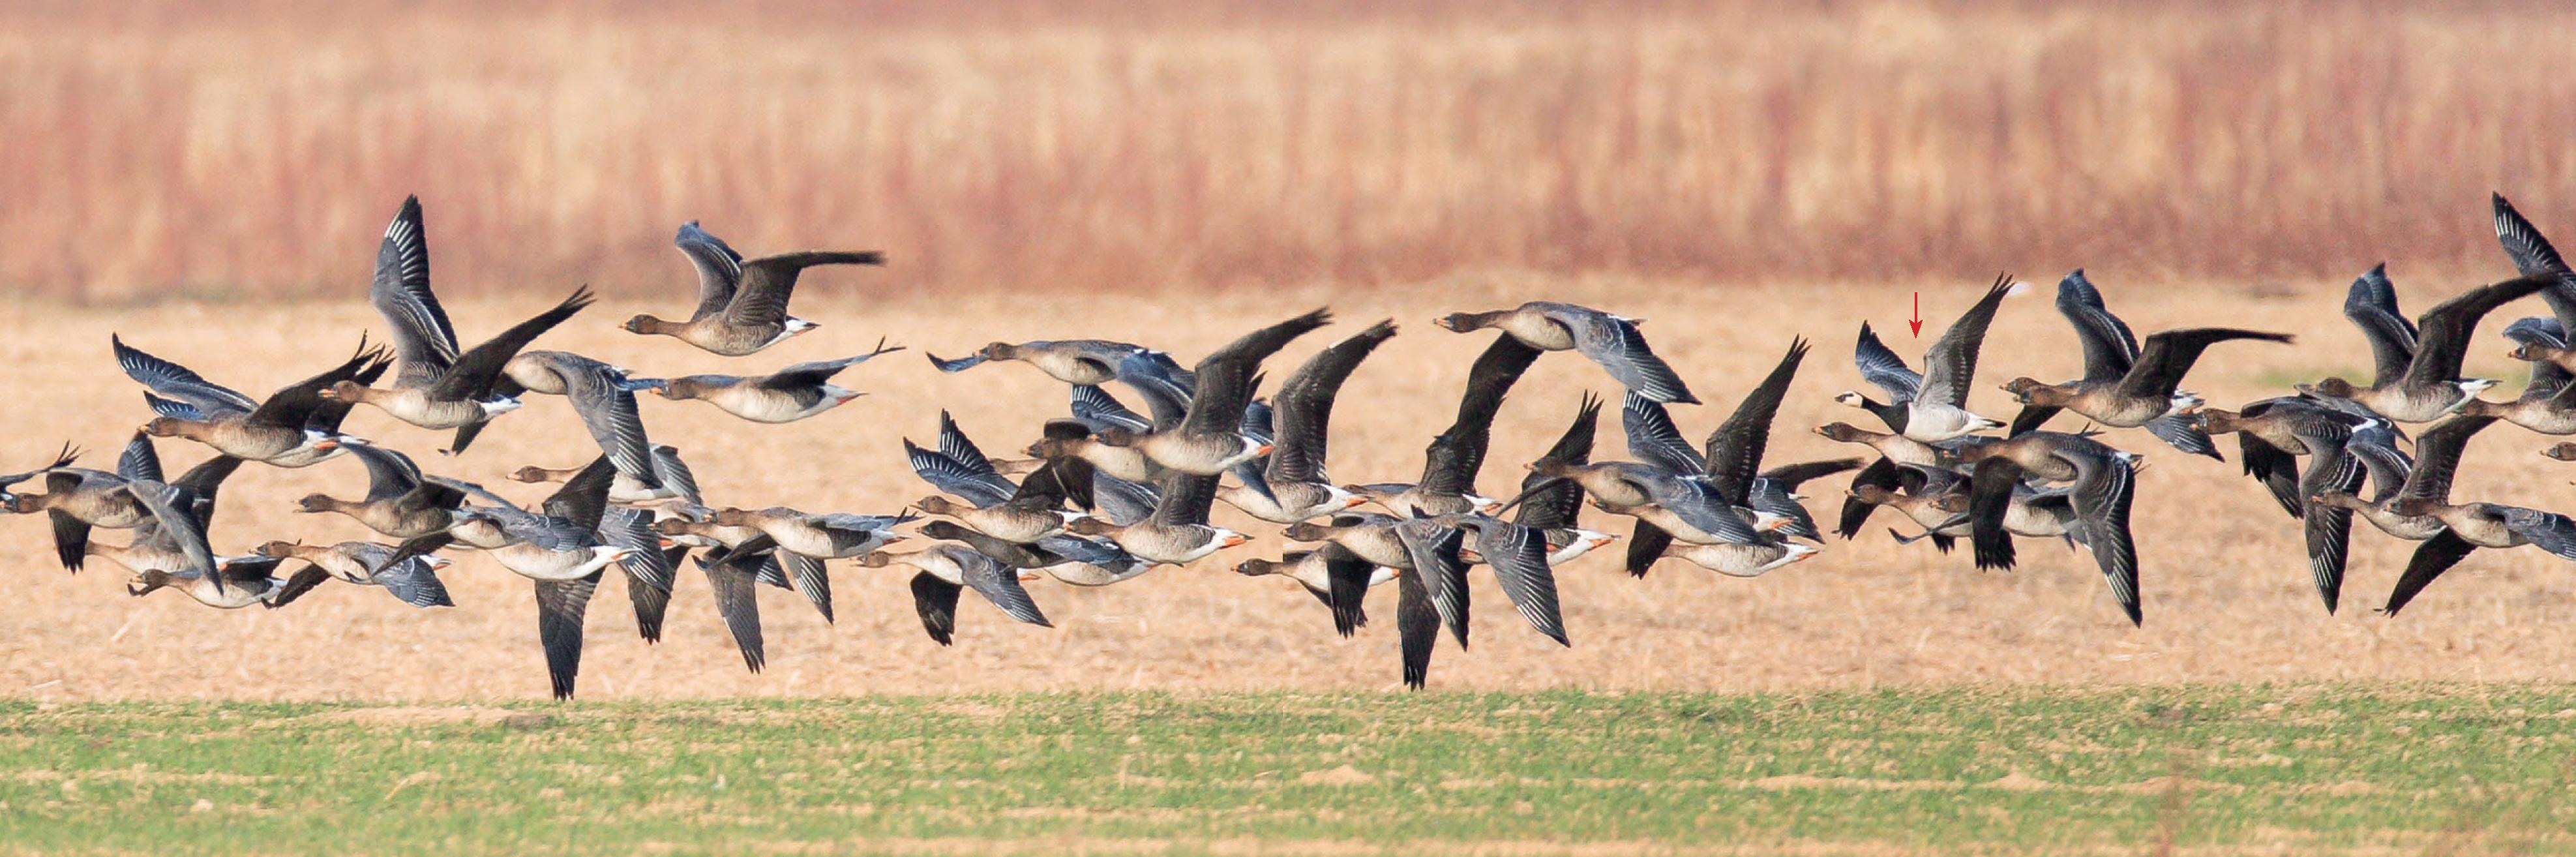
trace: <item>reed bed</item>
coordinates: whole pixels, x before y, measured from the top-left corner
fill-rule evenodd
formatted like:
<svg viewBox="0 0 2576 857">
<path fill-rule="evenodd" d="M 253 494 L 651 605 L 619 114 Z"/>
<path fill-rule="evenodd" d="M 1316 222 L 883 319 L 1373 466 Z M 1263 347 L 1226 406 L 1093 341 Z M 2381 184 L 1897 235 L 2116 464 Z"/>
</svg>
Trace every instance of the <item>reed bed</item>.
<svg viewBox="0 0 2576 857">
<path fill-rule="evenodd" d="M 365 279 L 375 233 L 405 192 L 426 199 L 445 292 L 504 292 L 653 277 L 677 223 L 696 218 L 746 248 L 859 245 L 889 249 L 898 263 L 874 290 L 1162 290 L 1413 284 L 1480 270 L 1768 283 L 1937 277 L 2086 265 L 2234 283 L 2348 276 L 2383 258 L 2457 269 L 2494 253 L 2476 227 L 2486 192 L 2505 189 L 2543 220 L 2576 204 L 2576 85 L 2530 47 L 2576 42 L 2576 8 L 2525 5 L 1844 3 L 1477 4 L 999 2 L 995 4 L 420 4 L 361 2 L 10 4 L 0 8 L 0 283 L 23 294 L 96 302 L 331 294 Z"/>
</svg>

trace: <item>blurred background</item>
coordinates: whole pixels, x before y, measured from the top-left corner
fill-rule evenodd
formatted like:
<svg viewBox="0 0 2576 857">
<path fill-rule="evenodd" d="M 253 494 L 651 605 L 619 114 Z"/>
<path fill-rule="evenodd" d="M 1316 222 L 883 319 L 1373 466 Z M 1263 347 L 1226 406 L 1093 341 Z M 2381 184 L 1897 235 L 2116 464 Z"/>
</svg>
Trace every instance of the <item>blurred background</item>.
<svg viewBox="0 0 2576 857">
<path fill-rule="evenodd" d="M 2576 83 L 2539 47 L 2576 42 L 2576 10 L 2559 4 L 1966 2 L 1772 3 L 1202 2 L 532 3 L 279 2 L 5 3 L 0 13 L 0 283 L 20 293 L 85 302 L 355 294 L 388 211 L 413 191 L 429 204 L 443 293 L 560 292 L 569 282 L 668 281 L 673 227 L 698 218 L 742 248 L 863 245 L 895 251 L 875 290 L 1170 289 L 1400 285 L 1489 270 L 1712 281 L 1976 280 L 2006 266 L 2105 266 L 2149 277 L 2227 282 L 2348 278 L 2385 257 L 2410 272 L 2488 271 L 2500 261 L 2483 226 L 2485 193 L 2503 189 L 2545 224 L 2576 195 Z"/>
</svg>

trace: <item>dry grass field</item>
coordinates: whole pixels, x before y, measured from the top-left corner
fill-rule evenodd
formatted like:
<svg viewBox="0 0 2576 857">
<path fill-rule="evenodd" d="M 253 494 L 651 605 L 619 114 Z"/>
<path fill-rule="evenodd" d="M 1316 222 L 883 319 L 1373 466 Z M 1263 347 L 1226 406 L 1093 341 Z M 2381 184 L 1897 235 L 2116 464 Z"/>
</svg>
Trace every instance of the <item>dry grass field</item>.
<svg viewBox="0 0 2576 857">
<path fill-rule="evenodd" d="M 994 3 L 401 3 L 394 0 L 92 3 L 0 3 L 0 236 L 0 285 L 99 303 L 192 294 L 337 295 L 395 199 L 423 193 L 444 255 L 477 275 L 443 280 L 447 292 L 512 292 L 530 282 L 635 280 L 658 271 L 671 227 L 697 217 L 747 247 L 867 241 L 896 253 L 886 290 L 1204 288 L 1415 284 L 1466 268 L 1777 283 L 1966 275 L 2008 264 L 2119 269 L 2179 278 L 2338 278 L 2382 257 L 2455 265 L 2492 252 L 2455 218 L 2502 188 L 2539 213 L 2575 208 L 2576 85 L 2521 49 L 2576 41 L 2576 12 L 2561 4 L 1968 2 L 1355 3 L 1016 0 Z"/>
<path fill-rule="evenodd" d="M 1673 564 L 1638 582 L 1598 555 L 1559 572 L 1574 647 L 1562 650 L 1522 628 L 1495 590 L 1478 591 L 1484 629 L 1464 656 L 1444 643 L 1431 680 L 1439 689 L 1772 690 L 1910 685 L 2431 679 L 2561 680 L 2576 648 L 2567 565 L 2538 551 L 2480 552 L 2396 621 L 2372 613 L 2413 547 L 2359 530 L 2343 614 L 2325 616 L 2310 589 L 2297 527 L 2230 463 L 2186 458 L 2126 430 L 2112 439 L 2149 455 L 2136 513 L 2148 620 L 2135 630 L 2119 617 L 2088 557 L 2038 544 L 2017 574 L 1976 573 L 1964 558 L 1895 546 L 1880 527 L 1801 566 L 1745 582 Z M 1854 414 L 1828 397 L 1857 383 L 1848 342 L 1863 318 L 1904 340 L 1905 288 L 1829 286 L 1726 288 L 1693 281 L 1460 276 L 1409 289 L 1104 298 L 963 296 L 855 300 L 874 272 L 833 272 L 804 311 L 825 328 L 742 364 L 764 366 L 862 351 L 882 333 L 913 349 L 853 369 L 847 378 L 872 395 L 818 418 L 782 426 L 752 426 L 696 404 L 646 400 L 652 436 L 686 451 L 713 503 L 888 513 L 927 493 L 903 465 L 898 438 L 928 439 L 944 406 L 990 450 L 1016 449 L 1063 406 L 1064 387 L 1021 365 L 997 365 L 941 376 L 919 354 L 962 352 L 987 340 L 1085 334 L 1158 343 L 1190 360 L 1248 327 L 1326 303 L 1344 320 L 1283 352 L 1275 372 L 1381 316 L 1405 328 L 1352 378 L 1339 403 L 1331 468 L 1342 481 L 1411 478 L 1483 341 L 1429 326 L 1435 314 L 1552 295 L 1648 317 L 1647 334 L 1713 406 L 1676 410 L 1686 432 L 1704 433 L 1796 334 L 1818 343 L 1774 430 L 1773 462 L 1851 454 L 1806 430 Z M 1378 689 L 1397 685 L 1394 630 L 1382 624 L 1344 642 L 1311 599 L 1282 579 L 1246 580 L 1227 570 L 1235 559 L 1278 552 L 1277 530 L 1220 507 L 1220 520 L 1266 537 L 1216 558 L 1101 590 L 1032 584 L 1056 629 L 1021 627 L 969 598 L 957 647 L 938 649 L 919 630 L 900 574 L 839 566 L 840 624 L 830 627 L 785 592 L 768 592 L 769 671 L 745 674 L 694 571 L 684 574 L 664 643 L 646 647 L 614 594 L 595 605 L 581 691 L 589 699 L 1086 689 Z M 371 591 L 331 587 L 286 610 L 217 612 L 170 594 L 131 600 L 112 570 L 68 576 L 51 562 L 40 517 L 0 519 L 1 565 L 17 603 L 0 615 L 0 690 L 37 699 L 460 699 L 541 697 L 545 687 L 527 582 L 470 554 L 446 574 L 460 607 L 420 612 Z M 22 379 L 0 424 L 8 466 L 31 466 L 68 437 L 103 461 L 146 414 L 107 354 L 108 333 L 260 393 L 333 361 L 379 320 L 362 302 L 184 305 L 72 313 L 29 302 L 0 307 L 0 374 Z M 2191 379 L 2214 402 L 2233 403 L 2366 362 L 2359 336 L 2337 316 L 2340 282 L 2256 290 L 2168 284 L 2095 268 L 2112 304 L 2141 331 L 2212 321 L 2298 332 L 2298 346 L 2220 346 Z M 349 430 L 418 453 L 431 470 L 492 483 L 522 464 L 572 465 L 596 453 L 561 400 L 538 398 L 454 461 L 432 455 L 439 439 L 362 408 Z M 334 540 L 365 535 L 353 522 L 291 512 L 305 491 L 363 492 L 363 468 L 338 460 L 304 471 L 248 467 L 227 486 L 214 541 L 233 551 L 276 537 Z M 690 276 L 674 252 L 660 271 L 539 341 L 654 373 L 707 372 L 730 364 L 679 345 L 612 329 L 629 312 L 683 304 Z M 1481 487 L 1505 494 L 1590 390 L 1617 393 L 1593 364 L 1551 354 L 1523 381 L 1504 411 Z M 1974 404 L 2007 413 L 2003 379 L 2075 375 L 2074 340 L 2042 289 L 2008 302 L 1993 332 Z M 2536 455 L 2544 439 L 2504 426 L 2477 439 L 2455 494 L 2566 509 L 2576 471 Z M 454 303 L 461 335 L 472 340 L 555 297 Z M 1965 281 L 1924 283 L 1928 341 L 1980 288 Z M 2465 281 L 2413 276 L 2395 271 L 2409 307 L 2427 306 Z M 2515 373 L 2491 327 L 2469 368 L 2499 378 Z M 194 445 L 163 443 L 174 466 L 201 457 Z M 1621 448 L 1616 425 L 1603 428 L 1603 450 Z"/>
</svg>

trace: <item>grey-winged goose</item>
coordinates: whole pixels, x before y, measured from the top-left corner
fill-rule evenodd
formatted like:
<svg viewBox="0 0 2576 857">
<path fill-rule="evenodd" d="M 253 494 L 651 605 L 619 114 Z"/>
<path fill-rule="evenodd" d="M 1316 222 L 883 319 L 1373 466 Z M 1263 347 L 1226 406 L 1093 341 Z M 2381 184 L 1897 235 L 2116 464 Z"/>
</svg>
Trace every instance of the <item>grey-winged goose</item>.
<svg viewBox="0 0 2576 857">
<path fill-rule="evenodd" d="M 1667 363 L 1650 349 L 1637 325 L 1638 320 L 1572 304 L 1532 301 L 1510 310 L 1453 313 L 1434 322 L 1458 334 L 1484 329 L 1497 329 L 1528 347 L 1541 351 L 1577 351 L 1597 364 L 1629 390 L 1657 402 L 1695 404 L 1699 401 Z"/>
<path fill-rule="evenodd" d="M 2428 422 L 2449 414 L 2496 382 L 2491 379 L 2462 379 L 2458 373 L 2479 319 L 2498 306 L 2554 285 L 2555 275 L 2528 275 L 2471 289 L 2425 312 L 2418 321 L 2421 336 L 2412 350 L 2403 348 L 2397 331 L 2386 325 L 2375 310 L 2364 316 L 2375 321 L 2361 326 L 2372 342 L 2377 365 L 2372 385 L 2363 387 L 2337 376 L 2298 388 L 2303 392 L 2356 403 L 2398 422 Z"/>
<path fill-rule="evenodd" d="M 1266 522 L 1288 524 L 1347 509 L 1366 501 L 1329 480 L 1325 470 L 1331 412 L 1340 388 L 1354 369 L 1381 343 L 1397 334 L 1392 320 L 1383 321 L 1314 355 L 1280 386 L 1275 402 L 1276 434 L 1264 467 L 1239 466 L 1235 473 L 1248 484 L 1221 488 L 1218 498 Z"/>
<path fill-rule="evenodd" d="M 1926 373 L 1918 375 L 1880 341 L 1864 322 L 1854 354 L 1863 377 L 1889 394 L 1889 402 L 1880 403 L 1852 390 L 1837 395 L 1837 400 L 1875 413 L 1895 432 L 1915 441 L 1931 443 L 2000 427 L 2005 424 L 1968 411 L 1966 403 L 1985 335 L 2003 299 L 2019 287 L 2008 275 L 1999 275 L 1984 296 L 1945 331 L 1926 354 Z"/>
<path fill-rule="evenodd" d="M 141 429 L 155 437 L 181 437 L 203 443 L 225 454 L 282 467 L 303 467 L 328 459 L 344 445 L 364 442 L 314 425 L 312 421 L 330 402 L 321 395 L 325 389 L 381 366 L 386 358 L 380 350 L 366 347 L 363 340 L 357 353 L 339 366 L 276 391 L 266 401 L 254 402 L 239 392 L 213 384 L 187 368 L 130 347 L 113 335 L 111 345 L 121 368 L 131 378 L 144 385 L 158 415 Z"/>
<path fill-rule="evenodd" d="M 903 350 L 901 346 L 887 347 L 882 340 L 872 352 L 840 359 L 800 363 L 763 376 L 697 375 L 669 378 L 652 387 L 657 394 L 674 401 L 701 400 L 727 413 L 755 422 L 774 424 L 806 419 L 848 402 L 864 394 L 832 384 L 829 380 L 844 369 L 886 353 Z"/>
<path fill-rule="evenodd" d="M 2136 464 L 2142 456 L 2116 449 L 2080 435 L 2036 431 L 1962 450 L 1962 462 L 1976 466 L 1971 485 L 1972 540 L 1979 568 L 2011 568 L 2014 563 L 2013 545 L 2003 522 L 2014 488 L 2028 478 L 2073 483 L 2070 498 L 2075 516 L 2071 535 L 2091 552 L 2113 596 L 2133 625 L 2143 624 L 2136 550 L 2130 527 L 2130 512 L 2134 496 Z"/>
<path fill-rule="evenodd" d="M 963 590 L 971 588 L 1016 621 L 1041 627 L 1053 627 L 1021 585 L 1018 572 L 963 544 L 941 542 L 910 553 L 874 552 L 859 558 L 861 567 L 909 566 L 917 571 L 910 584 L 918 614 L 928 635 L 942 647 L 953 644 L 957 606 Z"/>
<path fill-rule="evenodd" d="M 623 328 L 635 334 L 670 336 L 712 353 L 727 356 L 746 356 L 818 327 L 819 323 L 787 314 L 787 308 L 801 272 L 810 267 L 835 264 L 884 265 L 882 252 L 811 251 L 787 253 L 746 260 L 720 240 L 702 230 L 695 220 L 682 225 L 673 243 L 690 259 L 700 278 L 700 300 L 688 322 L 671 322 L 649 314 L 636 315 Z"/>
<path fill-rule="evenodd" d="M 2191 328 L 2150 334 L 2142 349 L 2127 326 L 2105 308 L 2099 292 L 2078 269 L 2061 282 L 2057 304 L 2082 341 L 2085 366 L 2083 378 L 2060 385 L 2019 376 L 2002 387 L 2025 406 L 2014 419 L 2010 434 L 2038 429 L 2060 410 L 2070 410 L 2103 424 L 2127 428 L 2144 427 L 2169 444 L 2188 453 L 2219 457 L 2215 448 L 2182 411 L 2201 400 L 2176 388 L 2208 347 L 2223 341 L 2254 340 L 2289 343 L 2291 335 L 2230 328 Z"/>
</svg>

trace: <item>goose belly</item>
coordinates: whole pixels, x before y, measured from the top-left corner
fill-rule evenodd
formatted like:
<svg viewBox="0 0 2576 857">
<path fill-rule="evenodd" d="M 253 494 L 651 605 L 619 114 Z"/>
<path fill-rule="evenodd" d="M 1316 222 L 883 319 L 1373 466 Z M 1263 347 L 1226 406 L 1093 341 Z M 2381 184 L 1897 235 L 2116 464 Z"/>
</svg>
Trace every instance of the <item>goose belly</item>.
<svg viewBox="0 0 2576 857">
<path fill-rule="evenodd" d="M 589 550 L 559 551 L 549 550 L 530 543 L 522 542 L 490 550 L 491 555 L 506 568 L 525 577 L 537 580 L 562 581 L 579 579 L 587 576 L 602 565 Z"/>
</svg>

